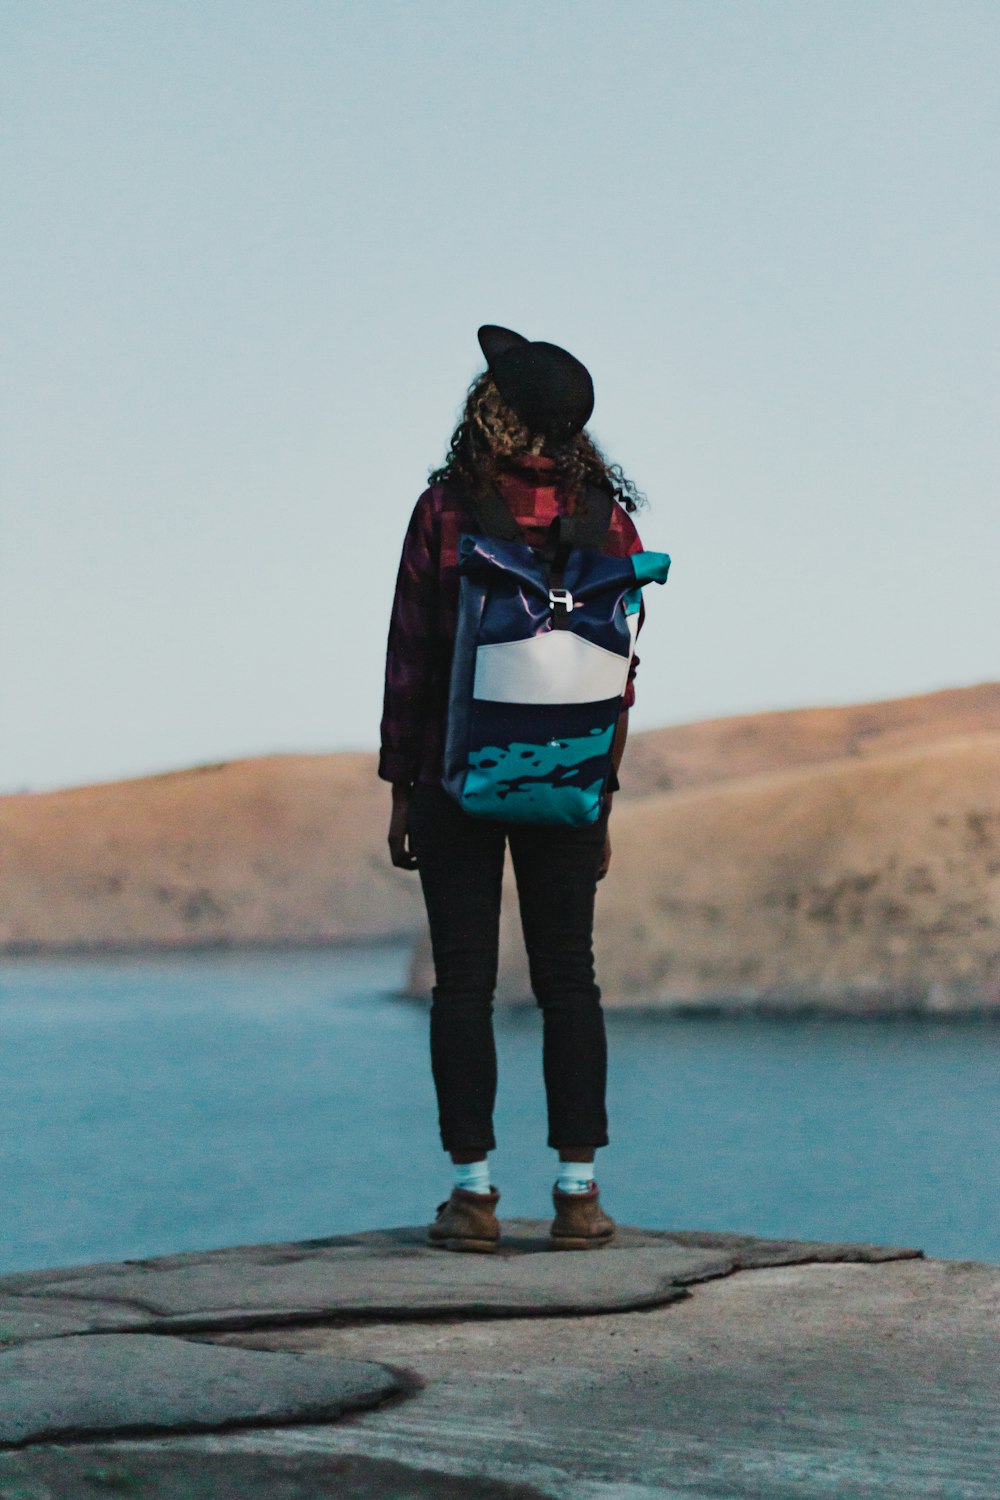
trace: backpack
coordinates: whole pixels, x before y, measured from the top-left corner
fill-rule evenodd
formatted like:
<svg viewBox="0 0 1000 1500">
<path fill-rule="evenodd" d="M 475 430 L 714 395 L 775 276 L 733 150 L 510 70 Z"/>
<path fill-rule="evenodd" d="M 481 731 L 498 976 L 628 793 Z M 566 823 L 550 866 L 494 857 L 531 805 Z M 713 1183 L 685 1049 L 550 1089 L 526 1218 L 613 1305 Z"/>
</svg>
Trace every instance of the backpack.
<svg viewBox="0 0 1000 1500">
<path fill-rule="evenodd" d="M 670 556 L 650 551 L 615 559 L 602 553 L 615 501 L 607 489 L 591 486 L 574 516 L 556 517 L 542 546 L 530 546 L 498 491 L 464 502 L 473 525 L 458 538 L 459 602 L 449 690 L 442 785 L 465 811 L 475 816 L 523 823 L 586 826 L 598 820 L 611 768 L 610 752 L 634 647 L 643 584 L 666 581 Z"/>
</svg>

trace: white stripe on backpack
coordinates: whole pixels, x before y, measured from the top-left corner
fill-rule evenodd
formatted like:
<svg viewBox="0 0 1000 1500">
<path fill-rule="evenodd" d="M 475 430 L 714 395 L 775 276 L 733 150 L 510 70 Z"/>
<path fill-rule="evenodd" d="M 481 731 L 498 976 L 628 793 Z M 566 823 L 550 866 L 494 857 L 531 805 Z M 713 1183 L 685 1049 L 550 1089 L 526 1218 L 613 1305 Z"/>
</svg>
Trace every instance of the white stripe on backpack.
<svg viewBox="0 0 1000 1500">
<path fill-rule="evenodd" d="M 597 645 L 566 629 L 554 629 L 520 641 L 479 646 L 476 652 L 473 698 L 486 701 L 531 704 L 562 704 L 595 702 L 619 697 L 625 690 L 631 656 L 624 656 Z"/>
</svg>

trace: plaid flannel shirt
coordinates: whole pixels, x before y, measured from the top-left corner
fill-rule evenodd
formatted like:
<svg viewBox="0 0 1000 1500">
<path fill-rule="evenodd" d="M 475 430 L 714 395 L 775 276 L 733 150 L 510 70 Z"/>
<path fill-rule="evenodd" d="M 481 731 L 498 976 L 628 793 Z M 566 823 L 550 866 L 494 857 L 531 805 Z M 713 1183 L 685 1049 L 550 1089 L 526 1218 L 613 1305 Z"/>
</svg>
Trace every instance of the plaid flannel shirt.
<svg viewBox="0 0 1000 1500">
<path fill-rule="evenodd" d="M 459 534 L 469 525 L 467 515 L 444 485 L 433 485 L 420 496 L 411 515 L 403 545 L 389 627 L 378 775 L 388 782 L 439 782 L 442 775 L 450 667 L 456 624 L 459 587 L 457 548 Z M 541 456 L 525 456 L 499 477 L 499 489 L 530 544 L 541 544 L 551 520 L 566 509 L 564 497 L 551 481 L 552 460 Z M 604 549 L 608 555 L 623 557 L 642 550 L 642 544 L 627 510 L 615 503 Z M 622 705 L 627 708 L 634 702 L 634 679 L 639 658 L 633 655 Z"/>
</svg>

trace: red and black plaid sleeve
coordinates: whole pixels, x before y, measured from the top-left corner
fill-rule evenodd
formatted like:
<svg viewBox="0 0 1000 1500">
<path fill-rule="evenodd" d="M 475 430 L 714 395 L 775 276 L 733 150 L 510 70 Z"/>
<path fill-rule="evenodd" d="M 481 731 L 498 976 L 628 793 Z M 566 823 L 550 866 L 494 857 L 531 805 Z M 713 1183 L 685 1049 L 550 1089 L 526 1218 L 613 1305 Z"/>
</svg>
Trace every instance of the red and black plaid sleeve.
<svg viewBox="0 0 1000 1500">
<path fill-rule="evenodd" d="M 379 769 L 379 777 L 391 782 L 413 782 L 418 778 L 427 723 L 432 706 L 432 683 L 439 608 L 439 536 L 433 490 L 425 491 L 415 505 L 404 539 L 388 633 Z"/>
</svg>

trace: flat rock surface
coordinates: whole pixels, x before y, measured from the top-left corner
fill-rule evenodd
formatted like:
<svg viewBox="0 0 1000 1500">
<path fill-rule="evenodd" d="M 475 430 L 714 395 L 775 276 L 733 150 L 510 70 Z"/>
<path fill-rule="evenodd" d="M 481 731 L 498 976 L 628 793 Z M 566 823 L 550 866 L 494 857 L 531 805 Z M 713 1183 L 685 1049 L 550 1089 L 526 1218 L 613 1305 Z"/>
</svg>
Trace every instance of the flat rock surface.
<svg viewBox="0 0 1000 1500">
<path fill-rule="evenodd" d="M 547 1244 L 548 1220 L 507 1220 L 499 1252 L 489 1255 L 460 1255 L 426 1246 L 423 1225 L 306 1242 L 238 1247 L 150 1259 L 17 1274 L 0 1279 L 0 1341 L 9 1343 L 81 1332 L 120 1329 L 179 1331 L 246 1327 L 319 1318 L 385 1318 L 553 1316 L 640 1309 L 677 1300 L 689 1285 L 751 1267 L 815 1260 L 873 1261 L 916 1256 L 920 1251 L 902 1248 L 764 1240 L 745 1236 L 692 1231 L 658 1232 L 622 1227 L 614 1244 L 598 1253 L 551 1252 Z"/>
<path fill-rule="evenodd" d="M 0 1352 L 0 1444 L 10 1445 L 69 1436 L 160 1430 L 194 1430 L 238 1424 L 262 1424 L 325 1420 L 383 1401 L 403 1388 L 398 1376 L 371 1361 L 289 1352 L 262 1352 L 152 1335 L 105 1334 L 49 1339 Z"/>
<path fill-rule="evenodd" d="M 0 1350 L 0 1443 L 0 1488 L 2 1500 L 87 1500 L 91 1496 L 134 1493 L 155 1500 L 350 1500 L 377 1495 L 388 1500 L 853 1500 L 997 1500 L 1000 1452 L 1000 1266 L 923 1259 L 914 1249 L 764 1240 L 732 1234 L 622 1230 L 617 1245 L 590 1255 L 546 1249 L 547 1221 L 505 1221 L 503 1250 L 492 1258 L 430 1251 L 417 1227 L 284 1245 L 253 1246 L 9 1276 L 0 1282 L 0 1315 L 23 1318 L 22 1343 Z M 94 1331 L 53 1335 L 76 1318 Z M 184 1319 L 203 1326 L 198 1337 L 178 1332 Z M 117 1316 L 131 1332 L 101 1332 Z"/>
<path fill-rule="evenodd" d="M 364 1354 L 416 1371 L 424 1383 L 416 1397 L 336 1426 L 198 1440 L 201 1450 L 388 1458 L 454 1475 L 456 1496 L 472 1476 L 524 1483 L 557 1500 L 994 1500 L 1000 1493 L 1000 1266 L 918 1259 L 883 1263 L 822 1263 L 776 1266 L 714 1280 L 669 1307 L 560 1320 L 513 1319 L 500 1322 L 404 1323 L 221 1334 L 225 1342 L 308 1349 L 348 1357 Z"/>
</svg>

